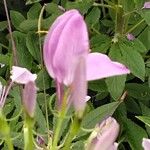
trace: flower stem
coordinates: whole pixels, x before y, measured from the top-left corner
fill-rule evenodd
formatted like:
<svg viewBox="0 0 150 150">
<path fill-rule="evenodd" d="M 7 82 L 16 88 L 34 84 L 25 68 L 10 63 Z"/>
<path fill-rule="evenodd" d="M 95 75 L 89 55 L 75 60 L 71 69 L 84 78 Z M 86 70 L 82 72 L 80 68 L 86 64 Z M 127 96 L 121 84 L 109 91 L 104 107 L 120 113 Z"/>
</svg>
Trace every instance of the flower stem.
<svg viewBox="0 0 150 150">
<path fill-rule="evenodd" d="M 62 98 L 62 103 L 61 110 L 59 112 L 56 126 L 56 130 L 54 132 L 54 138 L 52 148 L 52 150 L 56 150 L 57 149 L 57 145 L 59 138 L 59 134 L 64 120 L 67 110 L 67 101 L 69 89 L 65 92 L 63 99 Z"/>
<path fill-rule="evenodd" d="M 24 150 L 34 150 L 34 144 L 33 135 L 33 131 L 32 131 L 34 123 L 33 118 L 32 119 L 29 115 L 28 117 L 28 114 L 26 114 L 24 124 Z"/>
<path fill-rule="evenodd" d="M 81 119 L 79 119 L 76 115 L 75 117 L 72 124 L 71 125 L 70 130 L 65 141 L 63 150 L 69 150 L 71 146 L 71 143 L 73 139 L 77 134 L 80 128 L 81 123 Z"/>
<path fill-rule="evenodd" d="M 94 3 L 93 6 L 97 6 L 101 7 L 105 8 L 103 7 L 108 8 L 115 9 L 113 6 L 104 4 Z"/>
</svg>

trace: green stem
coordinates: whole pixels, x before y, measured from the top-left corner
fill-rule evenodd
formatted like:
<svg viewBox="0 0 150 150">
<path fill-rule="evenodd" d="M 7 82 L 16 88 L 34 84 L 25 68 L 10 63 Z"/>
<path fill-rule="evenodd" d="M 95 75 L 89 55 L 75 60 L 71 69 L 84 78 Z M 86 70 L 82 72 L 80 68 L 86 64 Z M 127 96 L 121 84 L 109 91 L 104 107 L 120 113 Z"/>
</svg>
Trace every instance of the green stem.
<svg viewBox="0 0 150 150">
<path fill-rule="evenodd" d="M 105 8 L 103 7 L 108 8 L 114 9 L 116 8 L 110 5 L 102 4 L 97 3 L 93 3 L 93 6 L 97 6 L 101 7 Z"/>
<path fill-rule="evenodd" d="M 124 20 L 123 13 L 124 15 L 123 9 L 120 5 L 116 5 L 116 13 L 115 26 L 115 34 L 123 35 L 121 34 L 123 34 L 124 26 Z"/>
<path fill-rule="evenodd" d="M 69 150 L 70 149 L 73 138 L 76 136 L 80 128 L 81 123 L 81 119 L 79 119 L 79 118 L 75 116 L 75 117 L 72 124 L 71 125 L 70 130 L 65 141 L 63 150 Z"/>
<path fill-rule="evenodd" d="M 57 148 L 57 144 L 59 139 L 59 135 L 64 119 L 67 112 L 67 101 L 69 89 L 65 92 L 63 99 L 62 98 L 62 103 L 61 110 L 59 111 L 56 127 L 56 129 L 54 133 L 54 139 L 53 137 L 54 140 L 53 141 L 52 150 L 56 150 Z"/>
<path fill-rule="evenodd" d="M 62 125 L 64 118 L 65 114 L 64 113 L 60 113 L 57 124 L 56 130 L 54 135 L 54 139 L 53 143 L 52 150 L 56 150 L 58 141 L 59 139 L 59 135 Z"/>
<path fill-rule="evenodd" d="M 13 145 L 10 134 L 10 128 L 7 122 L 5 117 L 2 112 L 2 110 L 0 110 L 0 133 L 2 136 L 3 138 L 4 136 L 4 139 L 8 147 L 8 150 L 14 150 Z"/>
<path fill-rule="evenodd" d="M 142 23 L 146 20 L 143 19 L 140 21 L 127 31 L 126 34 L 127 34 L 131 32 L 136 28 Z"/>
<path fill-rule="evenodd" d="M 32 118 L 26 114 L 24 124 L 24 150 L 34 150 L 34 144 L 33 135 L 33 131 L 32 131 L 34 123 L 33 118 Z"/>
</svg>

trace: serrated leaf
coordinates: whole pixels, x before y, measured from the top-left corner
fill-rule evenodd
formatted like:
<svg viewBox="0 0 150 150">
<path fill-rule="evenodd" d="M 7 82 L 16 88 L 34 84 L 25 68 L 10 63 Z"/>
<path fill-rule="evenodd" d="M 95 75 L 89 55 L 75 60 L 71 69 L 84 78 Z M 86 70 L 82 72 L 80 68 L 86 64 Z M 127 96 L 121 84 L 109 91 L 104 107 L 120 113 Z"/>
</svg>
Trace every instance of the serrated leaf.
<svg viewBox="0 0 150 150">
<path fill-rule="evenodd" d="M 106 79 L 106 83 L 108 88 L 108 90 L 113 98 L 113 99 L 117 100 L 122 94 L 125 86 L 126 76 L 127 75 L 121 75 L 123 76 L 119 76 L 111 77 Z"/>
<path fill-rule="evenodd" d="M 38 61 L 39 64 L 41 62 L 40 53 L 39 38 L 37 34 L 34 33 L 36 32 L 29 32 L 27 35 L 26 40 L 26 44 L 28 49 L 30 53 L 34 58 L 34 59 Z"/>
<path fill-rule="evenodd" d="M 38 20 L 42 6 L 41 7 L 40 3 L 37 3 L 33 5 L 27 13 L 27 19 L 36 19 L 37 18 Z"/>
<path fill-rule="evenodd" d="M 82 121 L 81 126 L 82 127 L 87 129 L 88 128 L 92 129 L 93 128 L 94 128 L 96 124 L 100 122 L 107 117 L 112 115 L 116 109 L 119 105 L 119 102 L 112 102 L 114 103 L 110 103 L 97 108 L 94 110 L 85 115 L 85 116 Z"/>
<path fill-rule="evenodd" d="M 20 25 L 25 19 L 25 18 L 21 13 L 17 11 L 12 10 L 11 9 L 10 14 L 11 21 L 13 25 L 17 30 L 21 30 Z"/>
</svg>

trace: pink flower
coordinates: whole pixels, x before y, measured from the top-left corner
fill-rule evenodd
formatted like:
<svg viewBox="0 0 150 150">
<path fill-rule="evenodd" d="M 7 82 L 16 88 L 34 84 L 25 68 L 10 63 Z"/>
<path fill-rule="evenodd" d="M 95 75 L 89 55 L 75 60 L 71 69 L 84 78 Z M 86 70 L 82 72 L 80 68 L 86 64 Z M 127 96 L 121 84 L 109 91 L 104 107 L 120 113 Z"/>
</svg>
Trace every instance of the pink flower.
<svg viewBox="0 0 150 150">
<path fill-rule="evenodd" d="M 149 150 L 150 148 L 150 139 L 144 138 L 143 137 L 142 145 L 144 149 L 145 150 Z"/>
<path fill-rule="evenodd" d="M 37 76 L 36 74 L 33 74 L 25 68 L 20 67 L 16 66 L 13 66 L 11 72 L 12 75 L 10 77 L 13 83 L 14 82 L 21 84 L 25 84 L 29 82 L 29 81 L 33 81 L 34 82 L 36 80 Z"/>
<path fill-rule="evenodd" d="M 13 66 L 12 69 L 11 74 L 12 74 L 10 78 L 12 79 L 12 82 L 15 82 L 19 84 L 25 84 L 23 91 L 23 106 L 27 114 L 31 117 L 35 116 L 34 115 L 36 103 L 36 96 L 37 90 L 36 86 L 35 81 L 37 77 L 37 75 L 36 74 L 32 74 L 30 71 L 25 68 L 17 67 L 18 66 Z"/>
<path fill-rule="evenodd" d="M 84 98 L 84 103 L 85 103 L 85 99 L 87 92 L 87 85 L 86 80 L 94 80 L 112 76 L 126 74 L 130 72 L 125 66 L 119 63 L 111 61 L 106 55 L 98 53 L 89 53 L 89 41 L 87 27 L 85 23 L 83 18 L 77 10 L 71 10 L 66 12 L 62 15 L 58 17 L 52 25 L 45 39 L 44 44 L 43 52 L 44 60 L 47 70 L 51 77 L 56 80 L 58 99 L 58 105 L 61 105 L 61 100 L 63 96 L 64 89 L 64 85 L 71 88 L 72 94 L 71 92 L 70 100 L 67 101 L 72 104 L 77 108 L 79 107 L 84 109 L 85 104 L 82 107 L 83 101 L 83 96 Z"/>
<path fill-rule="evenodd" d="M 129 33 L 127 34 L 127 38 L 129 41 L 133 41 L 135 38 L 133 34 Z"/>
<path fill-rule="evenodd" d="M 150 2 L 145 2 L 144 5 L 144 7 L 142 7 L 147 9 L 148 8 L 149 10 L 150 6 Z"/>
<path fill-rule="evenodd" d="M 85 145 L 87 150 L 101 150 L 99 149 L 104 150 L 117 150 L 118 145 L 115 141 L 119 133 L 119 125 L 115 119 L 111 117 L 108 118 L 101 123 L 101 124 L 96 126 L 95 129 L 90 136 L 88 140 L 86 145 Z"/>
</svg>

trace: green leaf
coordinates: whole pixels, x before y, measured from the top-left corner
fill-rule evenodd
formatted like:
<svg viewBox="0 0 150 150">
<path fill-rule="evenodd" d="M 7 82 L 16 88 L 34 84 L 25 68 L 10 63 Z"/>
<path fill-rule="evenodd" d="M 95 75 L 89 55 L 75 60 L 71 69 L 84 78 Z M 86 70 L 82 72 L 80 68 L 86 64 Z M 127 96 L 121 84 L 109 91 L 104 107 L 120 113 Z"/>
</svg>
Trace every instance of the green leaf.
<svg viewBox="0 0 150 150">
<path fill-rule="evenodd" d="M 108 90 L 113 98 L 113 99 L 117 100 L 122 94 L 125 86 L 126 76 L 127 75 L 121 75 L 123 76 L 119 76 L 111 77 L 106 79 L 106 83 L 108 88 Z"/>
<path fill-rule="evenodd" d="M 43 90 L 44 88 L 47 89 L 51 87 L 51 80 L 46 70 L 44 70 L 44 69 L 40 71 L 37 75 L 37 81 L 36 79 L 37 87 L 40 89 L 38 90 Z M 42 84 L 44 83 L 44 85 Z M 44 82 L 43 81 L 44 79 Z"/>
<path fill-rule="evenodd" d="M 11 21 L 13 25 L 17 30 L 21 30 L 20 25 L 24 20 L 25 22 L 25 17 L 20 13 L 16 11 L 11 10 L 10 13 L 10 15 Z"/>
<path fill-rule="evenodd" d="M 27 18 L 30 19 L 36 19 L 37 18 L 38 20 L 42 6 L 41 7 L 40 3 L 37 3 L 33 5 L 27 13 Z"/>
<path fill-rule="evenodd" d="M 150 117 L 146 116 L 136 116 L 136 118 L 137 118 L 143 122 L 150 127 Z"/>
<path fill-rule="evenodd" d="M 85 115 L 85 116 L 82 121 L 81 126 L 82 127 L 87 129 L 88 128 L 90 129 L 94 128 L 97 123 L 99 123 L 105 118 L 112 115 L 116 109 L 119 105 L 119 102 L 112 102 L 114 103 L 110 103 L 97 108 L 94 110 Z"/>
<path fill-rule="evenodd" d="M 49 14 L 55 14 L 60 15 L 62 12 L 59 8 L 57 4 L 53 3 L 48 3 L 45 8 L 46 12 Z"/>
<path fill-rule="evenodd" d="M 37 34 L 34 33 L 36 32 L 29 32 L 27 35 L 26 40 L 26 44 L 28 49 L 30 53 L 34 58 L 34 59 L 38 61 L 39 64 L 41 61 L 40 55 L 42 55 L 40 53 L 39 38 Z"/>
<path fill-rule="evenodd" d="M 38 29 L 38 19 L 30 19 L 22 21 L 19 27 L 20 27 L 22 31 L 26 32 L 31 31 L 37 31 Z"/>
<path fill-rule="evenodd" d="M 145 65 L 144 61 L 142 57 L 137 51 L 127 44 L 123 43 L 120 43 L 119 45 L 121 53 L 123 58 L 124 64 L 126 64 L 126 65 L 134 75 L 141 79 L 143 82 L 145 78 Z"/>
<path fill-rule="evenodd" d="M 149 15 L 150 17 L 150 13 L 149 9 L 143 9 L 140 14 L 141 14 L 141 15 L 144 19 L 149 26 L 150 24 L 150 19 Z"/>
<path fill-rule="evenodd" d="M 139 38 L 142 43 L 143 43 L 147 50 L 150 49 L 150 43 L 149 45 L 150 41 L 150 26 L 146 27 L 144 31 L 138 36 L 138 40 Z"/>
<path fill-rule="evenodd" d="M 10 56 L 6 54 L 7 55 L 4 55 L 0 54 L 0 63 L 7 65 L 9 65 L 10 60 Z"/>
<path fill-rule="evenodd" d="M 15 39 L 17 51 L 17 56 L 19 63 L 20 66 L 25 67 L 29 69 L 31 69 L 32 65 L 32 57 L 30 53 L 29 53 L 27 48 L 26 45 L 26 35 L 20 32 L 16 31 L 12 33 L 14 34 L 13 35 Z"/>
<path fill-rule="evenodd" d="M 126 89 L 128 93 L 128 95 L 139 100 L 140 100 L 144 101 L 149 100 L 150 91 L 150 87 L 149 89 L 148 85 L 146 85 L 135 83 L 129 83 L 127 84 L 126 85 Z"/>
<path fill-rule="evenodd" d="M 92 26 L 97 23 L 100 17 L 100 13 L 101 13 L 99 8 L 97 7 L 93 7 L 92 9 L 87 15 L 85 19 L 85 20 L 89 26 Z"/>
<path fill-rule="evenodd" d="M 107 87 L 105 81 L 103 80 L 100 80 L 96 81 L 90 81 L 89 84 L 88 88 L 94 91 L 103 92 L 107 91 Z"/>
<path fill-rule="evenodd" d="M 111 44 L 111 39 L 106 35 L 102 34 L 100 35 L 96 35 L 92 37 L 90 43 L 91 43 L 91 47 L 92 51 L 98 51 L 99 52 L 106 53 Z"/>
<path fill-rule="evenodd" d="M 7 28 L 7 21 L 1 21 L 0 24 L 0 31 L 2 31 Z"/>
<path fill-rule="evenodd" d="M 88 10 L 91 6 L 93 2 L 91 1 L 86 1 L 82 2 L 84 1 L 78 1 L 80 2 L 74 1 L 76 2 L 67 2 L 66 7 L 68 10 L 71 9 L 76 9 L 80 11 L 84 16 L 85 12 L 86 14 Z"/>
<path fill-rule="evenodd" d="M 139 126 L 133 122 L 129 119 L 128 119 L 125 117 L 122 118 L 124 129 L 125 129 L 126 139 L 131 147 L 132 150 L 143 150 L 142 146 L 141 142 L 142 144 L 142 141 L 143 137 L 147 138 L 147 135 L 144 129 Z"/>
<path fill-rule="evenodd" d="M 145 45 L 138 39 L 136 39 L 132 41 L 133 46 L 133 50 L 134 49 L 139 52 L 142 53 L 144 53 L 148 51 L 148 49 L 146 49 Z"/>
<path fill-rule="evenodd" d="M 44 116 L 42 111 L 40 107 L 39 106 L 38 101 L 36 105 L 35 119 L 37 122 L 38 127 L 40 132 L 45 133 L 47 129 L 45 116 Z"/>
</svg>

